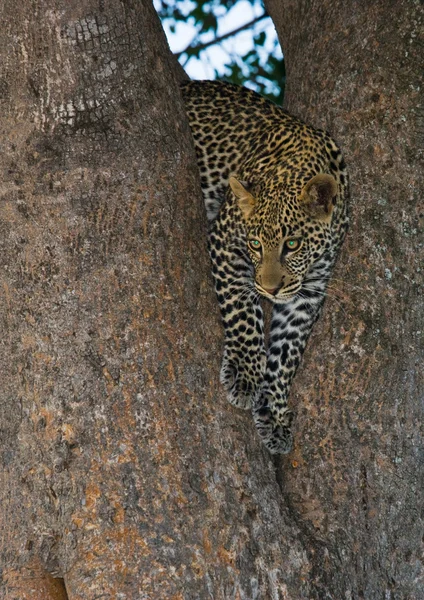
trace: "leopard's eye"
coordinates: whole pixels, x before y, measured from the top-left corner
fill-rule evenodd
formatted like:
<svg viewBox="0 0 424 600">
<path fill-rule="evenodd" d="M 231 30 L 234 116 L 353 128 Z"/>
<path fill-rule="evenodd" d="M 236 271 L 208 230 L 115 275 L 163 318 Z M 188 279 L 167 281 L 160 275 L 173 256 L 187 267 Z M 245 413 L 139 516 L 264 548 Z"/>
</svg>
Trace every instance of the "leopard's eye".
<svg viewBox="0 0 424 600">
<path fill-rule="evenodd" d="M 262 246 L 260 241 L 256 239 L 250 239 L 248 242 L 249 247 L 253 250 L 257 252 L 258 251 L 260 251 Z"/>
<path fill-rule="evenodd" d="M 286 250 L 290 251 L 294 251 L 300 248 L 301 244 L 301 239 L 299 238 L 293 238 L 291 239 L 287 239 L 285 242 L 285 246 Z"/>
</svg>

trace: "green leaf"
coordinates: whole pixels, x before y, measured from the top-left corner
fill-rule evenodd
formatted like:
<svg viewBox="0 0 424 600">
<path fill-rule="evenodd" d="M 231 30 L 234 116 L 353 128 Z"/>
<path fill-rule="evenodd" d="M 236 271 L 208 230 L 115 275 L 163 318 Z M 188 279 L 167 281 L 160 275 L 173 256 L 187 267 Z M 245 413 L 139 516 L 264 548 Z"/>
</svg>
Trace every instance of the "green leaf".
<svg viewBox="0 0 424 600">
<path fill-rule="evenodd" d="M 190 60 L 199 60 L 213 66 L 215 78 L 226 80 L 239 85 L 246 85 L 281 105 L 283 97 L 286 73 L 283 59 L 274 55 L 279 43 L 276 38 L 272 49 L 268 54 L 264 49 L 272 44 L 273 35 L 269 29 L 255 33 L 252 27 L 253 46 L 242 56 L 238 55 L 232 50 L 227 50 L 227 58 L 221 67 L 213 65 L 211 37 L 211 32 L 217 37 L 220 21 L 240 0 L 161 0 L 159 7 L 159 16 L 167 25 L 171 33 L 175 33 L 177 22 L 191 23 L 197 32 L 193 32 L 191 43 L 179 56 L 181 62 L 185 67 Z M 219 47 L 221 50 L 238 47 L 236 35 L 233 44 L 228 44 L 218 41 L 215 47 Z M 246 0 L 253 6 L 263 8 L 261 0 Z M 261 20 L 261 25 L 265 25 L 265 20 Z"/>
<path fill-rule="evenodd" d="M 263 31 L 262 32 L 255 36 L 254 37 L 254 42 L 256 46 L 264 46 L 266 39 L 266 33 L 267 32 Z"/>
</svg>

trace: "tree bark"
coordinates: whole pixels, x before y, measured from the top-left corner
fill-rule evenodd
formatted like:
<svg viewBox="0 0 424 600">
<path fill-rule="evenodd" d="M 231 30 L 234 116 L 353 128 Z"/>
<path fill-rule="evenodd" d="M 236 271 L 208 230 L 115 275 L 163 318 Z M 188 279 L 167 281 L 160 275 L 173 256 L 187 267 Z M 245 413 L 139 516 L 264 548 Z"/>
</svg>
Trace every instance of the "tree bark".
<svg viewBox="0 0 424 600">
<path fill-rule="evenodd" d="M 1 7 L 0 57 L 1 203 L 1 415 L 0 457 L 1 597 L 10 600 L 172 599 L 199 599 L 420 598 L 420 584 L 419 457 L 417 338 L 418 298 L 417 194 L 419 175 L 413 139 L 417 71 L 404 57 L 416 53 L 417 6 L 413 2 L 345 4 L 286 2 L 284 21 L 277 2 L 268 3 L 280 33 L 289 68 L 288 108 L 335 133 L 344 147 L 353 177 L 352 231 L 339 267 L 343 306 L 330 300 L 299 375 L 292 399 L 298 412 L 295 454 L 272 461 L 258 440 L 249 415 L 229 407 L 217 383 L 222 339 L 205 248 L 205 227 L 192 148 L 176 84 L 177 72 L 151 4 L 146 0 L 64 0 L 4 2 Z"/>
<path fill-rule="evenodd" d="M 416 599 L 424 597 L 422 555 L 423 454 L 422 447 L 423 354 L 422 350 L 423 174 L 420 158 L 423 142 L 419 111 L 423 71 L 422 48 L 419 42 L 424 13 L 418 1 L 335 2 L 330 0 L 266 0 L 266 6 L 276 26 L 287 65 L 286 109 L 314 124 L 330 131 L 342 145 L 351 176 L 351 227 L 328 298 L 324 315 L 316 329 L 291 394 L 297 409 L 296 449 L 292 457 L 298 468 L 284 468 L 284 497 L 293 517 L 304 534 L 303 540 L 315 573 L 314 592 L 319 598 Z"/>
<path fill-rule="evenodd" d="M 307 558 L 278 490 L 273 464 L 258 440 L 250 416 L 229 407 L 218 385 L 222 337 L 206 252 L 205 226 L 192 145 L 176 83 L 176 70 L 154 9 L 149 1 L 90 0 L 4 1 L 1 7 L 0 54 L 2 58 L 0 130 L 2 139 L 0 205 L 1 239 L 1 449 L 0 501 L 1 597 L 9 600 L 90 599 L 277 598 L 298 584 L 299 571 L 308 567 Z M 281 565 L 281 556 L 291 557 L 287 565 Z"/>
</svg>

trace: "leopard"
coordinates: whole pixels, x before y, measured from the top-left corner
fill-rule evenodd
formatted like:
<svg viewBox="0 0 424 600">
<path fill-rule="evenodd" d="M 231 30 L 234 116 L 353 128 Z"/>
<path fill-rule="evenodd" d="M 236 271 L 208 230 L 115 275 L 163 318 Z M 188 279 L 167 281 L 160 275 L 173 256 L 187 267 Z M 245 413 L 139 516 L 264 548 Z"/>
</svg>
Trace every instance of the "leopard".
<svg viewBox="0 0 424 600">
<path fill-rule="evenodd" d="M 348 228 L 348 174 L 344 158 L 338 145 L 326 131 L 313 127 L 249 88 L 220 81 L 186 81 L 180 86 L 194 143 L 206 212 L 208 245 L 214 282 L 224 330 L 224 346 L 220 379 L 232 406 L 251 411 L 258 434 L 271 454 L 287 454 L 293 447 L 293 410 L 288 403 L 290 388 L 313 327 L 321 313 L 329 281 Z M 264 305 L 272 303 L 267 332 L 264 323 Z"/>
</svg>

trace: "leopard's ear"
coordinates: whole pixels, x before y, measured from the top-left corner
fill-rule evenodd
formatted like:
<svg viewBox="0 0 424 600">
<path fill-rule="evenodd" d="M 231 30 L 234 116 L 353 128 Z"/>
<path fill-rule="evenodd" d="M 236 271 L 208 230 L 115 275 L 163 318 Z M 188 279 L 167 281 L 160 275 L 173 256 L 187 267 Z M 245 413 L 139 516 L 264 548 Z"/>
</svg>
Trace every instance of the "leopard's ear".
<svg viewBox="0 0 424 600">
<path fill-rule="evenodd" d="M 303 189 L 300 198 L 303 204 L 303 208 L 307 214 L 317 219 L 326 221 L 330 219 L 335 204 L 335 200 L 337 193 L 337 183 L 333 176 L 326 174 L 318 174 L 310 179 Z"/>
<path fill-rule="evenodd" d="M 229 183 L 232 191 L 236 197 L 239 206 L 245 219 L 247 219 L 253 214 L 255 207 L 256 201 L 254 197 L 251 193 L 248 188 L 248 184 L 243 181 L 239 181 L 235 176 L 230 176 Z"/>
</svg>

